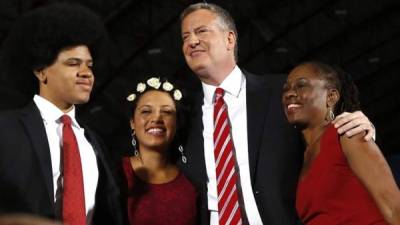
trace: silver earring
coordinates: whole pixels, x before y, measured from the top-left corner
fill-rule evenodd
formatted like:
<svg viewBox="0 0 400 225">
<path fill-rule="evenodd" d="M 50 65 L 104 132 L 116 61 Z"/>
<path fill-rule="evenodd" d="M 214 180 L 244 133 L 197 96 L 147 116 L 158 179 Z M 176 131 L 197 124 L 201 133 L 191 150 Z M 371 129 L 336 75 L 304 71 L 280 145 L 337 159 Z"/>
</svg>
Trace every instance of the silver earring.
<svg viewBox="0 0 400 225">
<path fill-rule="evenodd" d="M 132 136 L 131 134 L 132 138 L 131 143 L 133 147 L 134 151 L 134 155 L 137 156 L 139 155 L 139 152 L 136 146 L 137 144 L 135 137 L 135 130 L 133 130 L 132 132 Z"/>
<path fill-rule="evenodd" d="M 328 110 L 326 118 L 327 122 L 328 120 L 329 122 L 334 120 L 335 118 L 335 116 L 331 107 L 329 107 Z"/>
<path fill-rule="evenodd" d="M 181 154 L 181 159 L 183 163 L 187 163 L 187 159 L 185 155 L 184 154 L 184 150 L 182 145 L 179 145 L 178 149 Z"/>
</svg>

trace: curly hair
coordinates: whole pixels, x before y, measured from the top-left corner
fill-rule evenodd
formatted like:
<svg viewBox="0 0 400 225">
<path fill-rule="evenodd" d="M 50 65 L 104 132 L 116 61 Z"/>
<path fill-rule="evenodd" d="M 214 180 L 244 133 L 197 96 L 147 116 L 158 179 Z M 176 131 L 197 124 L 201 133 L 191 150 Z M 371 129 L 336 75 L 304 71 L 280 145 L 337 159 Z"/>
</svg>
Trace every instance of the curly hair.
<svg viewBox="0 0 400 225">
<path fill-rule="evenodd" d="M 87 45 L 95 62 L 100 56 L 101 49 L 106 39 L 106 32 L 102 22 L 95 13 L 84 7 L 76 4 L 61 3 L 57 3 L 34 9 L 26 13 L 17 20 L 14 25 L 8 36 L 3 43 L 2 50 L 0 57 L 1 61 L 1 70 L 4 79 L 23 92 L 31 95 L 38 92 L 38 82 L 33 73 L 34 70 L 42 69 L 50 65 L 54 62 L 61 51 L 67 48 L 82 45 Z"/>
<path fill-rule="evenodd" d="M 323 77 L 327 82 L 328 88 L 333 88 L 337 89 L 340 94 L 340 98 L 336 104 L 334 110 L 333 110 L 335 115 L 341 114 L 341 113 L 346 111 L 348 112 L 352 112 L 360 109 L 359 92 L 357 87 L 352 80 L 350 75 L 338 66 L 331 66 L 327 64 L 317 61 L 308 61 L 300 64 L 301 65 L 310 65 L 314 67 L 317 71 L 319 76 Z"/>
</svg>

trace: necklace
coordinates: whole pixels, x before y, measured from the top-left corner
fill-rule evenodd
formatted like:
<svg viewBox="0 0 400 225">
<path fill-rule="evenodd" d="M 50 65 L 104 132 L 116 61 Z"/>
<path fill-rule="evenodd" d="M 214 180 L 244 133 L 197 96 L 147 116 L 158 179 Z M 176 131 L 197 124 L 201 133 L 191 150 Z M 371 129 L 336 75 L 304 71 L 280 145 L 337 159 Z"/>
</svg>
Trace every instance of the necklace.
<svg viewBox="0 0 400 225">
<path fill-rule="evenodd" d="M 328 125 L 329 124 L 322 124 L 321 128 L 321 132 L 318 135 L 316 139 L 310 142 L 310 144 L 307 144 L 306 149 L 308 149 L 316 144 L 320 139 L 324 133 Z"/>
<path fill-rule="evenodd" d="M 323 133 L 325 132 L 323 130 L 317 137 L 316 139 L 311 142 L 311 143 L 307 145 L 306 150 L 310 149 L 310 148 L 316 144 L 321 138 Z"/>
<path fill-rule="evenodd" d="M 319 148 L 315 149 L 315 144 L 319 142 L 326 129 L 326 126 L 324 126 L 323 125 L 322 130 L 318 135 L 317 138 L 316 138 L 307 145 L 304 154 L 304 161 L 311 161 L 317 156 L 319 152 Z"/>
</svg>

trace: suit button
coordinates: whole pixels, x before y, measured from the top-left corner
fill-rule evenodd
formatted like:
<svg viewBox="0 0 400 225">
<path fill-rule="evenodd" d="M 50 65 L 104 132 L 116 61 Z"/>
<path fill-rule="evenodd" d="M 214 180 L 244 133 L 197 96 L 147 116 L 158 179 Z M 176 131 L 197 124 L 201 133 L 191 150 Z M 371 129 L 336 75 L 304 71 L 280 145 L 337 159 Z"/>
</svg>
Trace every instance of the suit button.
<svg viewBox="0 0 400 225">
<path fill-rule="evenodd" d="M 258 195 L 259 193 L 259 191 L 257 190 L 255 190 L 255 195 Z"/>
</svg>

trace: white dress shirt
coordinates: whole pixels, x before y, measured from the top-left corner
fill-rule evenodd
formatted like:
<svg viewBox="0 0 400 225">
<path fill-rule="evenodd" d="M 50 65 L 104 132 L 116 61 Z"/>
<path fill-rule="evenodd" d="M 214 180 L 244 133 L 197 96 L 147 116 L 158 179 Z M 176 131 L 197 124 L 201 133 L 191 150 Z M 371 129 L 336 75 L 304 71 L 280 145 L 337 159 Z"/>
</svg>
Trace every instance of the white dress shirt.
<svg viewBox="0 0 400 225">
<path fill-rule="evenodd" d="M 54 198 L 56 205 L 62 196 L 61 190 L 62 190 L 61 164 L 62 156 L 62 122 L 60 121 L 60 117 L 65 114 L 53 104 L 44 98 L 38 95 L 34 95 L 34 101 L 39 109 L 44 124 L 49 145 L 52 166 Z M 82 167 L 84 187 L 85 202 L 87 219 L 87 224 L 91 224 L 95 202 L 95 197 L 99 174 L 98 169 L 96 156 L 93 148 L 84 135 L 84 129 L 80 127 L 75 118 L 75 106 L 72 110 L 66 113 L 72 119 L 72 127 L 78 143 Z"/>
<path fill-rule="evenodd" d="M 228 114 L 231 125 L 231 130 L 237 163 L 239 167 L 240 181 L 246 213 L 250 225 L 261 225 L 262 221 L 257 208 L 251 185 L 250 172 L 248 154 L 247 121 L 246 94 L 246 79 L 237 65 L 233 70 L 218 87 L 225 89 L 224 100 L 228 108 Z M 216 170 L 214 152 L 213 134 L 214 130 L 213 113 L 214 108 L 213 103 L 214 92 L 217 87 L 203 83 L 202 84 L 204 95 L 204 103 L 202 107 L 203 116 L 202 119 L 204 128 L 203 132 L 205 161 L 208 178 L 208 208 L 211 212 L 210 225 L 218 225 L 218 203 L 216 177 Z"/>
</svg>

